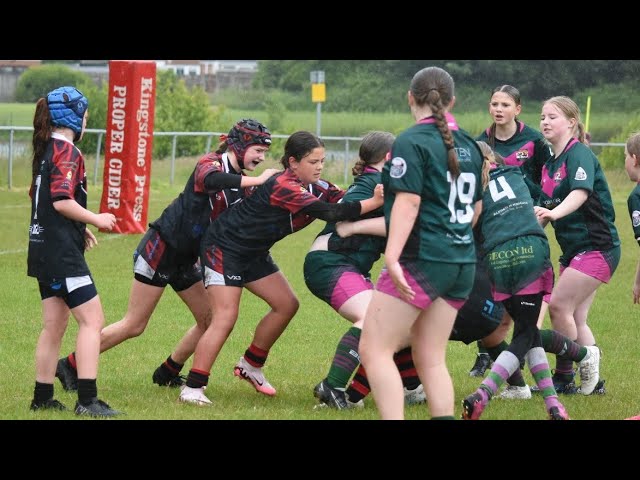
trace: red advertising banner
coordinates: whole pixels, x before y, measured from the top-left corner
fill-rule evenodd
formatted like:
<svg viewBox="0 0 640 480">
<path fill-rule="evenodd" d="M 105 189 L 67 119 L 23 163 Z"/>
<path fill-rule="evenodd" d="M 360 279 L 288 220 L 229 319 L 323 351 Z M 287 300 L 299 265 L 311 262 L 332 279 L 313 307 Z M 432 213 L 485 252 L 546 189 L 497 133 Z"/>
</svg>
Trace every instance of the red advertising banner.
<svg viewBox="0 0 640 480">
<path fill-rule="evenodd" d="M 109 87 L 103 181 L 103 190 L 100 207 L 100 213 L 110 212 L 116 216 L 116 224 L 111 233 L 144 233 L 147 229 L 148 204 L 150 183 L 156 84 L 156 63 L 151 61 L 114 61 L 109 61 Z"/>
</svg>

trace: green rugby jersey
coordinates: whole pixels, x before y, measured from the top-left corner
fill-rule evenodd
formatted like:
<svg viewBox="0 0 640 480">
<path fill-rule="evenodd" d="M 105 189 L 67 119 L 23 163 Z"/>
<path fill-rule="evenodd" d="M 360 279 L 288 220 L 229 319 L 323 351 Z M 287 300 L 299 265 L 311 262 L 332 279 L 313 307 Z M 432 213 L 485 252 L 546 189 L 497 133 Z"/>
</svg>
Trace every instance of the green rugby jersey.
<svg viewBox="0 0 640 480">
<path fill-rule="evenodd" d="M 384 191 L 384 211 L 388 232 L 391 211 L 397 192 L 407 192 L 421 196 L 420 210 L 401 256 L 401 260 L 422 260 L 452 263 L 476 263 L 476 257 L 471 225 L 474 204 L 481 197 L 481 172 L 483 157 L 475 140 L 465 131 L 459 128 L 453 116 L 447 112 L 446 117 L 453 137 L 461 172 L 457 179 L 453 181 L 448 170 L 446 146 L 432 116 L 423 119 L 397 136 L 392 148 L 392 159 L 384 165 L 382 176 Z"/>
<path fill-rule="evenodd" d="M 522 173 L 518 167 L 512 166 L 499 166 L 491 170 L 489 177 L 490 181 L 482 196 L 483 204 L 483 211 L 480 219 L 482 250 L 486 252 L 490 251 L 498 245 L 517 237 L 528 235 L 537 235 L 546 238 L 546 234 L 538 222 L 534 210 L 534 205 Z"/>
<path fill-rule="evenodd" d="M 636 185 L 630 194 L 627 200 L 628 209 L 631 221 L 634 237 L 640 246 L 640 184 L 636 184 Z"/>
<path fill-rule="evenodd" d="M 558 243 L 562 251 L 561 261 L 568 263 L 576 254 L 586 251 L 605 251 L 620 245 L 620 240 L 615 223 L 615 213 L 607 181 L 597 158 L 590 148 L 573 138 L 558 157 L 552 156 L 542 169 L 542 188 L 539 204 L 545 208 L 552 209 L 558 205 L 575 189 L 585 189 L 590 194 L 584 204 L 574 212 L 552 223 Z"/>
<path fill-rule="evenodd" d="M 372 235 L 355 235 L 346 239 L 342 239 L 336 234 L 335 223 L 327 223 L 318 236 L 333 232 L 329 242 L 329 250 L 334 253 L 338 253 L 345 256 L 347 261 L 364 274 L 368 274 L 375 263 L 384 251 L 386 243 L 386 238 Z M 356 177 L 353 184 L 349 188 L 340 202 L 349 202 L 365 200 L 372 197 L 377 184 L 382 183 L 381 172 L 371 167 L 366 166 L 361 176 Z M 384 215 L 382 207 L 361 216 L 362 219 L 378 217 Z"/>
<path fill-rule="evenodd" d="M 497 154 L 503 157 L 506 165 L 520 167 L 523 173 L 526 184 L 533 199 L 537 200 L 541 191 L 541 173 L 543 166 L 552 155 L 549 146 L 544 137 L 540 132 L 516 120 L 517 128 L 515 134 L 507 140 L 500 140 L 496 138 L 494 142 L 489 142 L 490 134 L 490 128 L 486 128 L 475 140 L 487 142 Z"/>
</svg>

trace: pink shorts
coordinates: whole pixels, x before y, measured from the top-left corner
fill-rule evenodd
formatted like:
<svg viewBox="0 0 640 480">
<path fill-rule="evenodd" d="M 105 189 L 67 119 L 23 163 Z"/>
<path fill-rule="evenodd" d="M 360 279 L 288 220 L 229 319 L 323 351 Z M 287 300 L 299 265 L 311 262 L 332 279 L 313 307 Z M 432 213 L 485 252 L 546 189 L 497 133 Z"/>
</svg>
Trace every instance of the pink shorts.
<svg viewBox="0 0 640 480">
<path fill-rule="evenodd" d="M 543 300 L 548 303 L 554 284 L 554 273 L 552 268 L 550 267 L 539 277 L 531 283 L 520 290 L 514 295 L 520 295 L 537 294 L 541 292 L 544 292 Z M 492 288 L 494 301 L 501 301 L 514 296 L 511 294 L 500 292 L 493 289 Z"/>
<path fill-rule="evenodd" d="M 610 264 L 601 251 L 591 251 L 587 252 L 582 252 L 574 256 L 571 260 L 569 266 L 571 268 L 581 272 L 604 283 L 609 283 L 615 269 L 615 267 L 612 269 Z M 560 274 L 561 276 L 566 267 L 560 264 Z"/>
<path fill-rule="evenodd" d="M 568 266 L 560 264 L 560 277 L 565 269 L 569 267 L 573 269 L 581 272 L 604 283 L 608 283 L 616 269 L 620 258 L 620 247 L 615 248 L 607 251 L 596 251 L 582 252 L 574 256 L 571 260 Z M 550 303 L 551 295 L 545 295 L 543 299 L 546 303 Z"/>
<path fill-rule="evenodd" d="M 346 301 L 361 292 L 375 289 L 370 279 L 366 278 L 361 274 L 351 271 L 345 271 L 340 277 L 332 291 L 330 304 L 337 312 Z"/>
<path fill-rule="evenodd" d="M 417 308 L 423 310 L 433 303 L 434 299 L 429 296 L 410 272 L 403 266 L 402 266 L 406 281 L 411 287 L 415 293 L 414 299 L 409 303 Z M 376 285 L 376 290 L 387 294 L 405 301 L 400 295 L 385 267 L 381 272 Z M 462 300 L 442 297 L 446 302 L 458 311 L 464 305 L 466 299 Z"/>
</svg>

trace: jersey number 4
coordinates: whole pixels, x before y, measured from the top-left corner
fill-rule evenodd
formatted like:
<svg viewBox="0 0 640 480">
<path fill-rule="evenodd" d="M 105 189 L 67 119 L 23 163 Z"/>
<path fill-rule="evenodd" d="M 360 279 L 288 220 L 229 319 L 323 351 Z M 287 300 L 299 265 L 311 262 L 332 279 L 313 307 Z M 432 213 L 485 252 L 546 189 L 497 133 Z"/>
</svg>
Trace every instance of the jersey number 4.
<svg viewBox="0 0 640 480">
<path fill-rule="evenodd" d="M 496 203 L 501 199 L 505 197 L 509 199 L 515 199 L 516 196 L 512 189 L 506 180 L 504 176 L 500 176 L 495 179 L 489 182 L 489 188 L 493 202 Z M 499 184 L 500 192 L 498 189 L 498 184 Z"/>
</svg>

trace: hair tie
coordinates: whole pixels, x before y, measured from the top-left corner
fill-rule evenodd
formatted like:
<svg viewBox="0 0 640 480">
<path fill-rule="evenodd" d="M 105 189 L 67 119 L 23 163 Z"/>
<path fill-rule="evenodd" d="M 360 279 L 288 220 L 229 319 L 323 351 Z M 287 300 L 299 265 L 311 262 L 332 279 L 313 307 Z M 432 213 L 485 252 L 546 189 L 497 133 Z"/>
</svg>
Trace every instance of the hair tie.
<svg viewBox="0 0 640 480">
<path fill-rule="evenodd" d="M 448 150 L 453 150 L 455 147 L 452 145 L 445 145 L 447 150 L 450 151 Z"/>
</svg>

